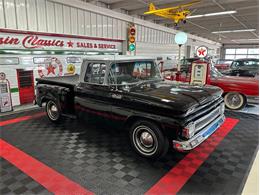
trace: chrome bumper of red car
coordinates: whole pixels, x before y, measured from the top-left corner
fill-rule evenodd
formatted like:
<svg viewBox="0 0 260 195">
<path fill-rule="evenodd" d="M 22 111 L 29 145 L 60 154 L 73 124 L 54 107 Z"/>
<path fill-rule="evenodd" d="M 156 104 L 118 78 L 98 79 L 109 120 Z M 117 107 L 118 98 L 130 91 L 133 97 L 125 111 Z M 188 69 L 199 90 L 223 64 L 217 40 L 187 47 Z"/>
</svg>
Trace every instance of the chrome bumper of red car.
<svg viewBox="0 0 260 195">
<path fill-rule="evenodd" d="M 246 96 L 247 100 L 247 103 L 250 104 L 259 104 L 259 97 L 257 96 Z"/>
</svg>

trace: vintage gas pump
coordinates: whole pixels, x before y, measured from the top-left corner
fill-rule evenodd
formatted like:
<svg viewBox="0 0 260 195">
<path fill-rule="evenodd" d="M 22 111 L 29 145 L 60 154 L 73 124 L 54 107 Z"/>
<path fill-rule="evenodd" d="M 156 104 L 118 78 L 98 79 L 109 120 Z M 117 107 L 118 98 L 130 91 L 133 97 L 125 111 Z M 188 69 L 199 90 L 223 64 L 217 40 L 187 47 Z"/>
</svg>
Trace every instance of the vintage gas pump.
<svg viewBox="0 0 260 195">
<path fill-rule="evenodd" d="M 6 77 L 5 73 L 1 72 L 0 75 L 0 111 L 3 112 L 12 111 L 13 109 L 12 107 L 11 94 L 9 81 L 6 78 Z"/>
<path fill-rule="evenodd" d="M 209 72 L 210 68 L 209 67 L 209 63 L 206 61 L 197 60 L 199 61 L 193 61 L 192 66 L 191 75 L 190 84 L 199 85 L 204 85 L 209 83 L 210 81 L 210 76 Z"/>
<path fill-rule="evenodd" d="M 209 72 L 210 68 L 209 66 L 209 62 L 202 60 L 198 60 L 193 62 L 192 61 L 191 72 L 190 84 L 200 85 L 204 85 L 208 83 L 209 83 L 210 76 Z M 203 46 L 201 46 L 197 48 L 196 52 L 197 56 L 201 58 L 202 59 L 206 57 L 207 55 L 207 47 Z"/>
</svg>

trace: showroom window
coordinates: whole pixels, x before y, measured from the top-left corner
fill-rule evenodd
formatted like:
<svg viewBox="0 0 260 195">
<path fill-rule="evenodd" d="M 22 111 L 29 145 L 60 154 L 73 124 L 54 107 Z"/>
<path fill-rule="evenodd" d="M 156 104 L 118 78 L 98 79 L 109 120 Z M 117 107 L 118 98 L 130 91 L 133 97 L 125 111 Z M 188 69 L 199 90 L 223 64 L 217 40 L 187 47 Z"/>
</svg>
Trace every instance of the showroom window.
<svg viewBox="0 0 260 195">
<path fill-rule="evenodd" d="M 19 58 L 15 57 L 0 57 L 0 65 L 18 65 L 19 63 Z"/>
<path fill-rule="evenodd" d="M 235 49 L 231 48 L 230 49 L 226 49 L 225 55 L 225 59 L 232 59 L 230 60 L 245 58 L 257 58 L 258 60 L 259 56 L 259 49 L 257 48 L 239 48 Z"/>
</svg>

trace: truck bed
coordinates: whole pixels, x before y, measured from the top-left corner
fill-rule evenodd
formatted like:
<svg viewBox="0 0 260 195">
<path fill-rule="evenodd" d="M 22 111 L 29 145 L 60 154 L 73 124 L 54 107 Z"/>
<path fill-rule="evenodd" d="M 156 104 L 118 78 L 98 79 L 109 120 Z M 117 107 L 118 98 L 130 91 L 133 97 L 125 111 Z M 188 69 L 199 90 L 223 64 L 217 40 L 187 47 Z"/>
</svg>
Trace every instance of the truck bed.
<svg viewBox="0 0 260 195">
<path fill-rule="evenodd" d="M 73 87 L 78 83 L 79 79 L 79 75 L 68 75 L 66 76 L 52 77 L 36 78 L 36 80 L 38 83 L 39 84 L 46 84 L 57 85 L 67 87 Z"/>
</svg>

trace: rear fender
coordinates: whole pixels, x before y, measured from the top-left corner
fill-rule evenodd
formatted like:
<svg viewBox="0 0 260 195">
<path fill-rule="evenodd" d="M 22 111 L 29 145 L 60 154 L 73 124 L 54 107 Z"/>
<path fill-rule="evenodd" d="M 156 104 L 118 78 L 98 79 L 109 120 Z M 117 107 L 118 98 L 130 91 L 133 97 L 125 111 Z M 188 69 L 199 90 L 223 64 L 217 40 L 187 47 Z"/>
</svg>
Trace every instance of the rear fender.
<svg viewBox="0 0 260 195">
<path fill-rule="evenodd" d="M 37 88 L 37 104 L 40 106 L 42 106 L 43 103 L 49 101 L 47 100 L 52 100 L 59 104 L 62 102 L 60 101 L 65 101 L 66 92 L 67 94 L 69 91 L 69 89 L 65 87 L 58 86 L 52 85 L 38 85 Z"/>
<path fill-rule="evenodd" d="M 57 101 L 55 97 L 53 97 L 55 96 L 50 93 L 46 94 L 45 96 L 41 97 L 41 99 L 39 103 L 40 103 L 40 106 L 42 106 L 42 104 L 50 100 Z"/>
</svg>

